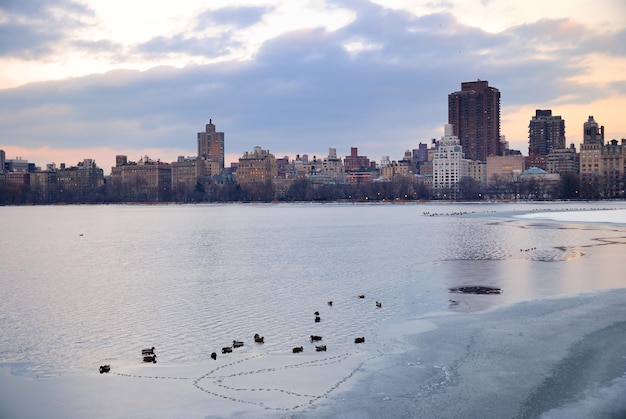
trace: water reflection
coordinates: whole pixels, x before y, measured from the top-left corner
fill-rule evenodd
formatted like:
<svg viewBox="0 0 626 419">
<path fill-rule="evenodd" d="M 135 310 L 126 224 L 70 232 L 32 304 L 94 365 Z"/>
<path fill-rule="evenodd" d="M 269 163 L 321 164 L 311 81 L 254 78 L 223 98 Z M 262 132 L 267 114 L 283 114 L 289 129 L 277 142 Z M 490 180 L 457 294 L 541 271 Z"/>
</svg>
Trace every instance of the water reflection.
<svg viewBox="0 0 626 419">
<path fill-rule="evenodd" d="M 478 311 L 510 303 L 547 296 L 574 294 L 596 290 L 624 287 L 625 283 L 621 273 L 621 259 L 626 241 L 625 231 L 620 228 L 592 227 L 571 224 L 566 225 L 550 222 L 514 221 L 461 225 L 456 232 L 456 240 L 449 241 L 451 245 L 444 253 L 445 262 L 437 265 L 436 274 L 442 282 L 442 287 L 456 287 L 466 285 L 492 286 L 504 289 L 503 295 L 454 295 L 450 297 L 450 308 L 455 311 L 467 312 Z"/>
</svg>

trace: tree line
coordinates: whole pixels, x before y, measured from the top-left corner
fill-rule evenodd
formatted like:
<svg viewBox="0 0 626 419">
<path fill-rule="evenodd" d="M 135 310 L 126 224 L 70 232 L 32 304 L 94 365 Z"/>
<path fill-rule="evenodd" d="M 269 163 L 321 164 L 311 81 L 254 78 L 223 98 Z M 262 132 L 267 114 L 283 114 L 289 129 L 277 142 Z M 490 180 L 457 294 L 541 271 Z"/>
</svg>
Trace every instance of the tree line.
<svg viewBox="0 0 626 419">
<path fill-rule="evenodd" d="M 454 189 L 433 191 L 422 179 L 412 176 L 396 176 L 386 181 L 373 181 L 353 184 L 343 183 L 318 183 L 306 178 L 290 180 L 279 179 L 274 181 L 240 184 L 233 181 L 197 180 L 196 184 L 165 191 L 156 195 L 109 183 L 100 186 L 77 190 L 64 189 L 54 185 L 43 192 L 31 189 L 26 185 L 0 183 L 0 205 L 96 204 L 137 202 L 143 203 L 166 202 L 189 203 L 248 202 L 335 202 L 339 201 L 376 202 L 427 200 L 437 199 L 462 201 L 508 199 L 533 200 L 564 199 L 624 199 L 623 180 L 609 184 L 600 180 L 585 182 L 582 186 L 577 174 L 562 175 L 558 183 L 542 181 L 539 177 L 522 180 L 518 177 L 499 176 L 486 185 L 465 177 Z"/>
</svg>

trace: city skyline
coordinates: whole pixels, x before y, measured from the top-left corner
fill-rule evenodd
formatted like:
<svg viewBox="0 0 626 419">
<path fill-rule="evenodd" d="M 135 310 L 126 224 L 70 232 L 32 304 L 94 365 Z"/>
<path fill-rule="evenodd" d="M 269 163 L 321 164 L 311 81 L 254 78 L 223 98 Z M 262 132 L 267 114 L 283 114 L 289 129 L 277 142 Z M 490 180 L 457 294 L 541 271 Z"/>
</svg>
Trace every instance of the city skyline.
<svg viewBox="0 0 626 419">
<path fill-rule="evenodd" d="M 107 172 L 115 165 L 115 155 L 124 154 L 134 161 L 145 155 L 164 161 L 175 161 L 178 155 L 194 155 L 197 127 L 212 118 L 228 136 L 225 148 L 226 166 L 258 144 L 278 157 L 297 154 L 324 155 L 330 146 L 346 154 L 352 146 L 375 161 L 388 154 L 394 161 L 423 142 L 442 137 L 447 115 L 447 96 L 458 89 L 461 82 L 483 79 L 501 91 L 501 131 L 512 148 L 528 155 L 528 123 L 536 109 L 550 109 L 566 121 L 566 145 L 582 143 L 583 124 L 591 114 L 606 128 L 606 140 L 626 138 L 626 53 L 624 43 L 626 6 L 620 1 L 600 1 L 591 16 L 584 1 L 569 2 L 567 10 L 537 2 L 447 2 L 443 4 L 404 2 L 359 2 L 345 1 L 306 3 L 273 1 L 241 2 L 212 2 L 210 11 L 201 1 L 187 1 L 171 6 L 135 1 L 121 12 L 113 4 L 59 0 L 42 4 L 26 1 L 0 5 L 1 27 L 13 42 L 0 45 L 0 143 L 8 159 L 21 157 L 42 166 L 52 162 L 72 165 L 89 157 Z"/>
</svg>

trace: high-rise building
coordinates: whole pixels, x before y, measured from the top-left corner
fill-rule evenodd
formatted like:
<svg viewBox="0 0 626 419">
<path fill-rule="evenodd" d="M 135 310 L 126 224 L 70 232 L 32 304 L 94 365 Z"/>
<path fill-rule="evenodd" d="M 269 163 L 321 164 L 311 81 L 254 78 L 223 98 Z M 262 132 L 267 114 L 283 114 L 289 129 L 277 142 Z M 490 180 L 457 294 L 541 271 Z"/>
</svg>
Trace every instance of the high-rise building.
<svg viewBox="0 0 626 419">
<path fill-rule="evenodd" d="M 560 116 L 552 115 L 552 110 L 541 110 L 537 109 L 534 117 L 530 120 L 529 127 L 529 155 L 536 155 L 547 156 L 555 150 L 565 148 L 565 122 Z"/>
<path fill-rule="evenodd" d="M 448 123 L 453 125 L 453 134 L 459 138 L 467 159 L 485 161 L 488 156 L 502 155 L 500 140 L 500 91 L 496 88 L 489 86 L 487 81 L 478 80 L 474 82 L 462 82 L 460 90 L 448 95 Z"/>
<path fill-rule="evenodd" d="M 215 162 L 219 165 L 220 171 L 224 169 L 224 132 L 217 132 L 215 126 L 210 118 L 209 124 L 206 123 L 205 132 L 200 132 L 197 134 L 198 144 L 198 158 L 201 160 Z"/>
<path fill-rule="evenodd" d="M 458 137 L 453 134 L 453 127 L 448 123 L 444 128 L 444 136 L 439 142 L 433 160 L 433 186 L 435 193 L 438 197 L 457 199 L 459 197 L 461 180 L 468 176 L 468 165 L 463 153 L 463 148 Z"/>
</svg>

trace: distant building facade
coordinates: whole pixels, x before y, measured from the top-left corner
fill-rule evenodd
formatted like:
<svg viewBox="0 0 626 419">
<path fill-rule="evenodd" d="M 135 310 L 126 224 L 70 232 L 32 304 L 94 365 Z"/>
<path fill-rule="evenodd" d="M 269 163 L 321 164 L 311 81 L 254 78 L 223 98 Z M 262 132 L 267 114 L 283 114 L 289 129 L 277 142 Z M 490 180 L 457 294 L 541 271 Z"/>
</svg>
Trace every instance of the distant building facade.
<svg viewBox="0 0 626 419">
<path fill-rule="evenodd" d="M 486 163 L 481 161 L 473 160 L 467 160 L 468 176 L 476 181 L 480 184 L 485 184 L 487 180 L 486 167 Z"/>
<path fill-rule="evenodd" d="M 196 157 L 189 157 L 179 156 L 176 162 L 172 162 L 170 165 L 171 171 L 172 187 L 172 191 L 176 193 L 179 192 L 188 192 L 193 189 L 202 176 L 204 171 L 202 167 L 204 161 L 203 161 Z"/>
<path fill-rule="evenodd" d="M 224 167 L 224 148 L 225 144 L 224 133 L 216 131 L 216 127 L 210 118 L 210 122 L 205 127 L 205 131 L 197 133 L 198 153 L 198 158 L 207 162 L 211 162 L 214 164 L 207 164 L 203 167 L 208 170 L 208 175 L 220 174 Z"/>
<path fill-rule="evenodd" d="M 540 168 L 543 170 L 547 169 L 548 155 L 533 154 L 524 157 L 525 161 L 525 167 L 529 167 L 527 168 L 534 167 Z"/>
<path fill-rule="evenodd" d="M 56 171 L 56 183 L 59 189 L 59 194 L 68 193 L 74 194 L 80 200 L 83 195 L 100 187 L 104 184 L 104 179 L 103 170 L 97 166 L 95 160 L 91 159 L 85 159 L 74 166 L 68 168 L 64 167 Z"/>
<path fill-rule="evenodd" d="M 365 156 L 358 156 L 358 147 L 351 147 L 351 152 L 349 156 L 344 157 L 343 166 L 346 171 L 358 171 L 365 170 L 370 168 L 370 160 Z"/>
<path fill-rule="evenodd" d="M 474 82 L 463 82 L 460 90 L 448 95 L 448 123 L 454 127 L 453 135 L 458 137 L 466 158 L 485 162 L 488 156 L 497 156 L 502 154 L 500 139 L 500 91 L 496 88 L 489 86 L 487 81 L 478 80 Z"/>
<path fill-rule="evenodd" d="M 556 149 L 548 154 L 546 164 L 546 172 L 553 174 L 579 174 L 579 156 L 573 143 L 570 147 L 561 149 Z"/>
<path fill-rule="evenodd" d="M 240 158 L 235 173 L 235 181 L 240 184 L 257 183 L 263 183 L 271 181 L 277 177 L 278 171 L 275 157 L 268 151 L 256 146 L 251 153 L 247 152 Z"/>
<path fill-rule="evenodd" d="M 420 163 L 426 161 L 428 161 L 428 145 L 429 144 L 420 142 L 418 146 L 418 148 L 413 150 L 413 157 L 416 162 Z"/>
<path fill-rule="evenodd" d="M 4 159 L 4 168 L 6 172 L 16 172 L 27 173 L 31 172 L 35 170 L 35 163 L 29 163 L 28 160 L 24 160 L 20 158 L 14 159 Z"/>
<path fill-rule="evenodd" d="M 299 173 L 303 176 L 316 183 L 320 183 L 324 184 L 329 183 L 341 183 L 345 182 L 346 176 L 341 159 L 337 155 L 335 148 L 329 148 L 329 152 L 327 157 L 320 159 L 315 156 L 310 161 L 306 155 L 294 162 L 298 167 L 293 170 Z"/>
<path fill-rule="evenodd" d="M 598 189 L 600 185 L 602 170 L 602 153 L 604 145 L 604 126 L 600 127 L 593 116 L 589 116 L 587 121 L 583 125 L 583 142 L 580 146 L 580 175 L 581 189 L 584 195 Z"/>
<path fill-rule="evenodd" d="M 336 148 L 329 148 L 329 152 L 327 157 L 323 159 L 321 167 L 321 172 L 326 179 L 330 182 L 341 183 L 345 182 L 346 177 L 344 167 L 341 160 L 337 155 Z"/>
<path fill-rule="evenodd" d="M 141 158 L 138 163 L 128 162 L 125 156 L 118 156 L 115 162 L 125 162 L 123 165 L 112 167 L 111 174 L 112 188 L 117 188 L 121 199 L 130 202 L 160 202 L 169 200 L 171 197 L 172 181 L 172 173 L 170 164 L 155 161 L 146 156 Z"/>
<path fill-rule="evenodd" d="M 492 156 L 487 159 L 486 166 L 486 177 L 488 183 L 496 183 L 503 180 L 509 181 L 518 178 L 525 169 L 525 160 L 523 155 L 513 155 L 511 156 Z"/>
<path fill-rule="evenodd" d="M 467 160 L 465 160 L 462 146 L 459 138 L 453 134 L 454 130 L 451 124 L 446 124 L 444 130 L 444 136 L 439 142 L 433 158 L 433 168 L 432 185 L 435 196 L 443 198 L 458 199 L 460 192 L 460 180 L 469 176 Z"/>
<path fill-rule="evenodd" d="M 21 187 L 30 187 L 30 173 L 18 171 L 19 172 L 4 172 L 4 181 L 7 185 L 11 185 Z"/>
<path fill-rule="evenodd" d="M 603 148 L 602 159 L 602 181 L 600 193 L 602 198 L 624 198 L 624 174 L 625 154 L 626 140 L 622 139 L 621 144 L 618 140 L 614 139 L 606 144 Z"/>
<path fill-rule="evenodd" d="M 346 172 L 346 183 L 353 184 L 358 184 L 367 183 L 373 181 L 377 176 L 377 174 L 370 170 L 356 170 L 352 171 Z"/>
<path fill-rule="evenodd" d="M 583 142 L 580 146 L 580 190 L 583 198 L 621 198 L 625 197 L 624 188 L 624 166 L 626 162 L 625 154 L 626 140 L 622 139 L 620 143 L 616 138 L 605 144 L 604 131 L 604 126 L 600 126 L 595 120 L 593 116 L 589 116 L 587 121 L 583 125 Z"/>
<path fill-rule="evenodd" d="M 407 160 L 403 160 L 395 161 L 395 160 L 383 165 L 379 165 L 379 172 L 380 178 L 385 179 L 391 179 L 395 176 L 402 175 L 407 176 L 412 174 L 411 171 L 412 166 L 411 161 Z"/>
<path fill-rule="evenodd" d="M 58 169 L 55 164 L 48 164 L 45 170 L 37 169 L 30 173 L 30 186 L 31 190 L 39 201 L 57 200 L 62 202 L 69 201 L 83 201 L 86 197 L 91 196 L 100 188 L 104 185 L 104 177 L 103 170 L 97 166 L 95 160 L 91 159 L 85 159 L 75 166 L 67 167 L 62 163 Z"/>
<path fill-rule="evenodd" d="M 530 121 L 529 126 L 529 155 L 536 155 L 547 156 L 555 150 L 560 150 L 565 148 L 565 122 L 560 116 L 552 115 L 552 110 L 540 110 L 538 109 Z"/>
<path fill-rule="evenodd" d="M 378 171 L 374 169 L 375 163 L 370 161 L 369 157 L 363 156 L 358 156 L 358 147 L 351 147 L 351 151 L 349 156 L 344 157 L 343 164 L 346 176 L 346 182 L 352 184 L 358 184 L 370 182 L 378 177 Z"/>
<path fill-rule="evenodd" d="M 52 200 L 53 195 L 55 199 L 57 196 L 55 192 L 59 189 L 55 188 L 57 184 L 56 180 L 57 174 L 56 170 L 37 170 L 30 174 L 30 188 L 37 199 L 42 202 L 48 202 Z"/>
</svg>

